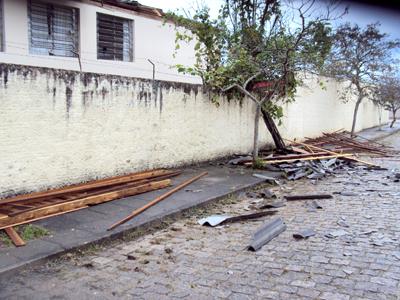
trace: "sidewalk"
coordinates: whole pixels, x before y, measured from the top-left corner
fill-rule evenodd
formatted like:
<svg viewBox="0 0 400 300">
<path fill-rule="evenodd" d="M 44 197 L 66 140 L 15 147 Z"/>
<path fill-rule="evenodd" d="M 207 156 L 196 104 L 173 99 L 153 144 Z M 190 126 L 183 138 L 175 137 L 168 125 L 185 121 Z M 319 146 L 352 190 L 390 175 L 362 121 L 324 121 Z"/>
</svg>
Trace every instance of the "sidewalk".
<svg viewBox="0 0 400 300">
<path fill-rule="evenodd" d="M 143 226 L 149 225 L 153 222 L 175 214 L 182 211 L 211 202 L 256 186 L 264 182 L 264 180 L 253 176 L 254 170 L 240 167 L 214 166 L 206 164 L 202 166 L 185 168 L 183 174 L 173 179 L 174 186 L 204 171 L 208 171 L 209 174 L 180 191 L 172 195 L 163 201 L 147 210 L 130 221 L 118 227 L 112 231 L 106 231 L 110 225 L 126 216 L 132 211 L 146 204 L 159 195 L 167 191 L 164 189 L 93 206 L 89 208 L 42 220 L 32 223 L 42 226 L 51 232 L 50 236 L 38 240 L 28 241 L 26 246 L 17 248 L 13 247 L 0 249 L 0 276 L 17 271 L 22 267 L 41 262 L 48 258 L 56 256 L 88 244 L 121 237 L 127 231 Z M 358 135 L 370 139 L 375 139 L 385 137 L 400 130 L 400 122 L 398 122 L 392 130 L 385 125 L 381 130 L 377 127 L 365 130 Z M 257 171 L 257 173 L 272 176 L 279 174 Z"/>
<path fill-rule="evenodd" d="M 400 131 L 400 121 L 397 121 L 392 128 L 390 128 L 388 123 L 382 126 L 373 127 L 373 128 L 366 129 L 356 134 L 364 138 L 370 139 L 371 140 L 375 140 L 382 139 L 395 133 L 399 131 Z"/>
<path fill-rule="evenodd" d="M 97 205 L 77 211 L 31 223 L 42 226 L 51 232 L 50 236 L 36 240 L 28 241 L 26 246 L 17 248 L 13 247 L 0 250 L 0 275 L 16 271 L 31 264 L 40 262 L 47 258 L 53 257 L 87 244 L 106 240 L 121 237 L 124 232 L 141 226 L 145 226 L 152 222 L 185 210 L 194 207 L 225 197 L 231 194 L 235 194 L 264 182 L 265 180 L 252 176 L 254 170 L 236 167 L 232 168 L 224 166 L 210 166 L 209 164 L 201 167 L 193 167 L 184 169 L 183 174 L 173 179 L 174 186 L 206 170 L 209 174 L 147 210 L 130 221 L 111 231 L 106 231 L 110 225 L 126 216 L 132 211 L 146 204 L 159 195 L 165 193 L 167 189 L 163 189 Z M 271 177 L 280 173 L 257 172 Z"/>
</svg>

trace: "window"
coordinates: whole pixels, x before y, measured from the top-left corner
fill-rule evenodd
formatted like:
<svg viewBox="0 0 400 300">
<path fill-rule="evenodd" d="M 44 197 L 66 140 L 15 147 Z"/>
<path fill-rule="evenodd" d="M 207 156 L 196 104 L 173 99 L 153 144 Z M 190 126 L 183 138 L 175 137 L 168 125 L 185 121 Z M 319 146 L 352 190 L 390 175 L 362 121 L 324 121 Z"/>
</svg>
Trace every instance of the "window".
<svg viewBox="0 0 400 300">
<path fill-rule="evenodd" d="M 0 0 L 0 51 L 4 51 L 4 26 L 3 9 L 3 2 L 4 1 Z"/>
<path fill-rule="evenodd" d="M 60 6 L 31 0 L 28 7 L 29 21 L 30 54 L 35 54 L 61 56 L 74 57 L 78 56 L 79 50 L 79 11 L 75 8 Z"/>
<path fill-rule="evenodd" d="M 133 61 L 133 47 L 132 20 L 130 20 L 105 14 L 97 13 L 97 58 L 100 59 L 124 61 Z"/>
</svg>

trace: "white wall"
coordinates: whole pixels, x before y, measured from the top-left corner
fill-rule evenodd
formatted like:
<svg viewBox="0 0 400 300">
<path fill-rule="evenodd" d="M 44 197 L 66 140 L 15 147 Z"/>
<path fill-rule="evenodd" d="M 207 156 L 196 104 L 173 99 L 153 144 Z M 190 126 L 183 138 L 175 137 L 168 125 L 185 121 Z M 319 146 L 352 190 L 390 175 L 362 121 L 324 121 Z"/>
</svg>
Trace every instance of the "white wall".
<svg viewBox="0 0 400 300">
<path fill-rule="evenodd" d="M 51 0 L 45 1 L 78 8 L 80 13 L 80 41 L 82 68 L 84 72 L 89 72 L 146 78 L 152 78 L 152 66 L 146 59 L 150 59 L 156 64 L 156 79 L 183 82 L 200 83 L 200 78 L 180 74 L 170 66 L 178 64 L 191 65 L 194 59 L 193 43 L 187 44 L 182 44 L 175 58 L 173 56 L 175 45 L 175 26 L 169 23 L 163 24 L 162 20 L 144 16 L 132 11 L 106 5 L 102 8 L 99 3 L 87 1 L 75 1 L 67 0 L 63 1 Z M 77 58 L 36 55 L 29 54 L 27 0 L 3 0 L 4 4 L 5 52 L 0 52 L 0 62 L 62 69 L 79 71 L 79 63 Z M 133 20 L 134 26 L 134 62 L 128 62 L 101 60 L 97 60 L 96 12 L 115 15 Z"/>
<path fill-rule="evenodd" d="M 332 79 L 320 78 L 325 88 L 321 88 L 317 79 L 308 78 L 304 81 L 304 85 L 298 89 L 295 102 L 284 106 L 285 115 L 283 119 L 283 126 L 280 128 L 283 134 L 289 139 L 308 137 L 317 137 L 323 132 L 328 132 L 341 129 L 351 130 L 352 121 L 355 102 L 355 97 L 347 97 L 347 103 L 343 103 L 341 99 L 342 93 L 346 85 L 338 82 Z M 360 105 L 356 127 L 356 131 L 379 125 L 379 109 L 370 101 L 366 100 Z M 388 113 L 383 110 L 381 122 L 388 122 Z"/>
<path fill-rule="evenodd" d="M 241 105 L 236 101 L 221 100 L 219 108 L 202 94 L 200 86 L 169 82 L 158 82 L 157 95 L 151 95 L 151 81 L 125 77 L 72 73 L 58 70 L 0 64 L 0 196 L 26 191 L 36 190 L 145 169 L 174 166 L 207 160 L 235 153 L 245 153 L 251 151 L 253 138 L 253 118 L 255 109 L 251 101 L 245 99 Z M 344 104 L 338 101 L 337 84 L 331 81 L 324 92 L 316 84 L 306 89 L 300 89 L 296 102 L 285 108 L 284 125 L 279 129 L 286 138 L 311 137 L 342 128 L 350 129 L 353 103 Z M 378 119 L 375 108 L 366 102 L 360 110 L 358 129 L 377 125 Z M 261 120 L 260 125 L 262 143 L 272 142 Z"/>
</svg>

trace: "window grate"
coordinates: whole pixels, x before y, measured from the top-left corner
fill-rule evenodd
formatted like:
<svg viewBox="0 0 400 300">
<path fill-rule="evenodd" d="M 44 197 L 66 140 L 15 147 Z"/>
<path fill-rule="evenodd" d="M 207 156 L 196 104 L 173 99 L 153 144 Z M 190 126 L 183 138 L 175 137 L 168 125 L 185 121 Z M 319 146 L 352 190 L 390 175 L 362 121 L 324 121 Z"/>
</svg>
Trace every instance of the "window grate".
<svg viewBox="0 0 400 300">
<path fill-rule="evenodd" d="M 3 6 L 3 2 L 4 1 L 0 0 L 0 50 L 1 52 L 4 51 L 4 19 Z"/>
<path fill-rule="evenodd" d="M 97 55 L 98 59 L 125 61 L 133 61 L 133 46 L 132 21 L 127 19 L 99 13 L 97 13 Z"/>
<path fill-rule="evenodd" d="M 60 6 L 31 0 L 28 7 L 29 19 L 30 47 L 30 53 L 35 54 L 61 56 L 73 57 L 77 57 L 79 52 L 79 11 L 75 8 Z"/>
</svg>

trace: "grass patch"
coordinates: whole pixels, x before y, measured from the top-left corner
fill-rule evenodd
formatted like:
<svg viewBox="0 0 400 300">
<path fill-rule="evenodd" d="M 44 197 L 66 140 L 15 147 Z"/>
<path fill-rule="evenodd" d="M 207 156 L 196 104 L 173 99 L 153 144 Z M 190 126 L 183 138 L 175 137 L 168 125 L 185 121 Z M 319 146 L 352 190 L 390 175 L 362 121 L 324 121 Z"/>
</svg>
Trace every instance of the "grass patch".
<svg viewBox="0 0 400 300">
<path fill-rule="evenodd" d="M 263 169 L 264 167 L 264 163 L 262 159 L 258 158 L 255 161 L 254 160 L 252 165 L 253 169 Z"/>
<path fill-rule="evenodd" d="M 40 226 L 29 224 L 25 225 L 15 226 L 14 228 L 24 241 L 27 241 L 36 239 L 49 235 L 50 233 L 48 230 Z M 8 247 L 9 247 L 13 244 L 11 240 L 8 236 L 4 231 L 0 231 L 0 240 L 2 244 Z"/>
</svg>

